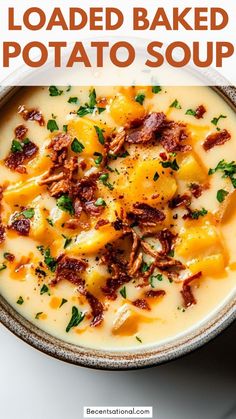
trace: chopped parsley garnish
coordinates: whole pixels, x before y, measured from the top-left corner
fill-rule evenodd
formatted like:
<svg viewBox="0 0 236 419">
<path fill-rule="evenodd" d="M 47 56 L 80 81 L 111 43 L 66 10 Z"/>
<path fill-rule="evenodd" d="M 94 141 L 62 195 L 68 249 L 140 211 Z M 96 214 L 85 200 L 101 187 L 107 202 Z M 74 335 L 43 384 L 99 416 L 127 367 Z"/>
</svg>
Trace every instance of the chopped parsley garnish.
<svg viewBox="0 0 236 419">
<path fill-rule="evenodd" d="M 55 97 L 53 96 L 58 96 L 62 95 L 63 91 L 64 90 L 60 90 L 55 86 L 50 86 L 48 90 L 49 90 L 49 92 L 50 96 Z"/>
<path fill-rule="evenodd" d="M 39 319 L 40 317 L 43 313 L 44 312 L 39 312 L 35 315 L 35 319 Z"/>
<path fill-rule="evenodd" d="M 201 217 L 205 216 L 208 212 L 205 208 L 200 209 L 202 210 L 196 210 L 191 212 L 190 214 L 191 218 L 197 220 Z"/>
<path fill-rule="evenodd" d="M 64 235 L 62 235 L 65 240 L 64 247 L 65 250 L 71 243 L 72 241 L 72 238 L 67 237 Z"/>
<path fill-rule="evenodd" d="M 44 246 L 40 245 L 38 246 L 37 247 L 37 248 L 42 255 L 44 255 Z"/>
<path fill-rule="evenodd" d="M 77 138 L 74 138 L 74 139 L 71 144 L 71 150 L 76 153 L 81 153 L 84 149 L 85 148 L 83 144 L 80 142 L 79 142 Z"/>
<path fill-rule="evenodd" d="M 106 109 L 105 107 L 97 107 L 98 112 L 99 114 L 103 113 Z"/>
<path fill-rule="evenodd" d="M 81 117 L 86 116 L 88 114 L 89 114 L 93 113 L 94 109 L 92 109 L 86 106 L 80 106 L 80 107 L 77 112 L 77 115 Z"/>
<path fill-rule="evenodd" d="M 0 272 L 6 269 L 8 267 L 4 264 L 0 264 Z"/>
<path fill-rule="evenodd" d="M 63 125 L 63 130 L 66 134 L 68 130 L 68 125 Z"/>
<path fill-rule="evenodd" d="M 188 109 L 185 114 L 187 115 L 196 116 L 196 111 L 192 109 Z"/>
<path fill-rule="evenodd" d="M 72 88 L 72 87 L 73 86 L 69 85 L 66 90 L 66 92 L 70 92 Z"/>
<path fill-rule="evenodd" d="M 54 119 L 50 119 L 49 121 L 48 119 L 47 128 L 50 132 L 55 132 L 53 131 L 59 130 L 59 128 L 56 121 Z"/>
<path fill-rule="evenodd" d="M 73 203 L 72 199 L 67 195 L 62 195 L 61 197 L 57 199 L 57 204 L 58 208 L 65 212 L 67 212 L 71 214 L 72 215 L 74 214 L 74 210 Z"/>
<path fill-rule="evenodd" d="M 68 103 L 73 104 L 78 104 L 78 97 L 70 97 L 68 101 Z"/>
<path fill-rule="evenodd" d="M 66 332 L 68 333 L 69 332 L 71 328 L 78 326 L 83 320 L 85 316 L 82 312 L 80 312 L 74 305 L 72 308 L 72 314 L 71 319 L 66 328 Z"/>
<path fill-rule="evenodd" d="M 170 251 L 168 254 L 169 257 L 174 257 L 175 253 L 173 249 L 171 250 Z"/>
<path fill-rule="evenodd" d="M 178 100 L 176 98 L 170 106 L 170 108 L 182 109 L 182 108 Z"/>
<path fill-rule="evenodd" d="M 26 219 L 30 219 L 33 218 L 35 214 L 35 210 L 32 208 L 28 208 L 30 209 L 27 209 L 21 212 L 21 213 Z"/>
<path fill-rule="evenodd" d="M 99 142 L 103 145 L 104 145 L 105 141 L 104 135 L 103 134 L 104 130 L 103 130 L 97 126 L 94 126 L 95 129 L 98 137 Z"/>
<path fill-rule="evenodd" d="M 69 301 L 64 298 L 63 297 L 61 303 L 59 307 L 60 309 L 64 304 L 68 302 Z"/>
<path fill-rule="evenodd" d="M 51 254 L 50 250 L 51 249 L 47 248 L 44 253 L 44 262 L 47 266 L 51 272 L 55 272 L 57 267 L 57 262 L 56 258 L 52 257 Z"/>
<path fill-rule="evenodd" d="M 106 203 L 104 199 L 100 198 L 99 197 L 95 203 L 96 206 L 101 206 L 105 207 L 106 205 Z"/>
<path fill-rule="evenodd" d="M 141 341 L 140 337 L 137 336 L 135 337 L 138 342 L 141 343 L 142 343 L 142 339 Z"/>
<path fill-rule="evenodd" d="M 23 300 L 22 296 L 20 296 L 17 301 L 18 306 L 19 305 L 22 305 L 24 302 L 24 298 Z"/>
<path fill-rule="evenodd" d="M 48 218 L 46 219 L 49 225 L 53 227 L 54 225 L 54 223 L 52 219 L 50 218 Z"/>
<path fill-rule="evenodd" d="M 49 288 L 48 287 L 46 284 L 44 284 L 41 289 L 40 291 L 40 295 L 42 295 L 49 292 Z"/>
<path fill-rule="evenodd" d="M 103 159 L 103 155 L 101 153 L 97 152 L 96 153 L 95 151 L 94 156 L 96 156 L 96 159 L 94 160 L 96 165 L 102 164 L 101 163 Z"/>
<path fill-rule="evenodd" d="M 211 123 L 217 127 L 218 123 L 219 123 L 220 119 L 224 119 L 228 117 L 226 115 L 222 115 L 222 114 L 218 117 L 214 117 L 211 121 Z M 218 129 L 219 131 L 219 128 Z"/>
<path fill-rule="evenodd" d="M 230 178 L 232 184 L 235 189 L 236 187 L 236 178 L 234 177 L 236 173 L 236 162 L 233 161 L 229 163 L 224 160 L 221 160 L 215 168 L 209 170 L 208 175 L 211 175 L 217 172 L 218 171 L 222 171 L 223 173 L 223 178 Z"/>
<path fill-rule="evenodd" d="M 14 139 L 12 142 L 11 148 L 11 152 L 15 153 L 17 152 L 21 152 L 23 150 L 23 146 L 22 145 L 19 141 Z"/>
<path fill-rule="evenodd" d="M 170 168 L 175 171 L 179 170 L 179 167 L 177 162 L 175 158 L 173 161 L 169 160 L 170 161 L 162 161 L 160 162 L 163 168 Z"/>
<path fill-rule="evenodd" d="M 89 94 L 89 107 L 91 108 L 95 108 L 95 107 L 97 103 L 96 97 L 96 93 L 95 89 L 92 89 Z"/>
<path fill-rule="evenodd" d="M 126 287 L 124 286 L 120 291 L 120 294 L 125 300 L 127 296 L 126 290 Z"/>
<path fill-rule="evenodd" d="M 162 91 L 162 90 L 161 86 L 152 86 L 152 93 L 157 94 Z"/>
<path fill-rule="evenodd" d="M 219 203 L 221 203 L 225 200 L 226 196 L 230 193 L 226 191 L 227 190 L 221 189 L 217 191 L 217 199 Z"/>
<path fill-rule="evenodd" d="M 145 262 L 144 261 L 141 268 L 141 272 L 144 273 L 148 271 L 150 267 L 150 265 L 149 265 Z"/>
<path fill-rule="evenodd" d="M 108 182 L 109 174 L 107 173 L 103 173 L 105 174 L 102 174 L 99 178 L 100 181 L 107 187 L 111 190 L 115 189 L 114 188 L 112 184 Z"/>
<path fill-rule="evenodd" d="M 135 98 L 135 101 L 142 105 L 143 105 L 143 103 L 145 99 L 145 95 L 143 94 L 137 94 Z"/>
<path fill-rule="evenodd" d="M 154 283 L 155 279 L 159 281 L 162 281 L 163 280 L 163 276 L 162 274 L 158 274 L 156 275 L 151 275 L 149 281 L 150 284 L 152 288 L 155 288 Z"/>
<path fill-rule="evenodd" d="M 159 176 L 158 172 L 155 172 L 154 177 L 153 175 L 153 180 L 156 182 L 158 180 Z"/>
</svg>

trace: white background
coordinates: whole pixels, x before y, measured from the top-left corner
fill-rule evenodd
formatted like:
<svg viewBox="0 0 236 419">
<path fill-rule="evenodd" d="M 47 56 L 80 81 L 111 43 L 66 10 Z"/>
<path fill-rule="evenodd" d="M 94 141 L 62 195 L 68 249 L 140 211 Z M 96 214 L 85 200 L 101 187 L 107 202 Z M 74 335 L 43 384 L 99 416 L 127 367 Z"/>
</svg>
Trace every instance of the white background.
<svg viewBox="0 0 236 419">
<path fill-rule="evenodd" d="M 176 361 L 157 367 L 139 371 L 113 372 L 90 370 L 67 364 L 44 355 L 19 340 L 1 325 L 0 329 L 0 419 L 83 419 L 83 406 L 98 405 L 133 405 L 154 406 L 154 419 L 236 419 L 236 322 L 230 328 L 212 342 L 196 352 Z"/>
</svg>

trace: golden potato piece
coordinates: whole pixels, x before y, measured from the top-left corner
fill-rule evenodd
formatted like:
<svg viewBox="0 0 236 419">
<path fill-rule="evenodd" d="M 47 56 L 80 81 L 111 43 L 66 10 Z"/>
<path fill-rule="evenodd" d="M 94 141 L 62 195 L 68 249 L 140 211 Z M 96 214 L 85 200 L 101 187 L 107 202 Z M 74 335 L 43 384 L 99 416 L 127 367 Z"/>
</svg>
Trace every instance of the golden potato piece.
<svg viewBox="0 0 236 419">
<path fill-rule="evenodd" d="M 211 248 L 222 248 L 220 238 L 216 231 L 215 227 L 209 224 L 210 225 L 205 225 L 194 227 L 190 227 L 181 234 L 180 235 L 180 240 L 176 247 L 176 253 L 181 256 L 190 258 L 193 255 L 198 254 L 207 250 Z"/>
<path fill-rule="evenodd" d="M 22 205 L 26 205 L 41 193 L 45 190 L 45 187 L 40 186 L 36 180 L 40 180 L 36 178 L 23 182 L 20 182 L 13 186 L 8 187 L 4 192 L 3 195 L 5 202 L 10 205 L 16 205 L 14 204 L 19 203 Z"/>
<path fill-rule="evenodd" d="M 145 115 L 145 111 L 144 107 L 133 98 L 125 95 L 119 94 L 120 95 L 116 96 L 112 103 L 110 107 L 110 112 L 112 117 L 116 123 L 122 126 L 136 119 L 142 119 Z"/>
<path fill-rule="evenodd" d="M 196 158 L 193 154 L 187 154 L 179 164 L 179 169 L 176 173 L 176 175 L 177 179 L 190 182 L 198 182 L 202 183 L 206 181 L 207 179 L 207 172 L 206 170 Z"/>
<path fill-rule="evenodd" d="M 225 260 L 223 254 L 214 254 L 209 256 L 189 262 L 188 266 L 192 273 L 195 274 L 198 272 L 202 272 L 203 275 L 210 276 L 217 276 L 221 274 L 224 270 L 226 265 Z"/>
</svg>

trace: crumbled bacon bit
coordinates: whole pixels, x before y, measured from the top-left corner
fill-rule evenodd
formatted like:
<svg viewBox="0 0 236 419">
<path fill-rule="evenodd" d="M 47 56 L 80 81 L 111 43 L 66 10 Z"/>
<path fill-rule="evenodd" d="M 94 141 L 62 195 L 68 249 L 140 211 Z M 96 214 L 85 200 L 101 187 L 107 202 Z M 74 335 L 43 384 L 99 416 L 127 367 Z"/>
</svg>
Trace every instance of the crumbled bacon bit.
<svg viewBox="0 0 236 419">
<path fill-rule="evenodd" d="M 197 119 L 202 119 L 203 117 L 206 112 L 206 110 L 204 106 L 203 105 L 199 105 L 201 106 L 198 106 L 196 110 L 195 117 Z"/>
<path fill-rule="evenodd" d="M 148 298 L 157 298 L 159 297 L 167 295 L 165 294 L 167 293 L 163 290 L 150 290 L 146 292 L 145 295 Z"/>
<path fill-rule="evenodd" d="M 23 125 L 18 125 L 15 129 L 15 137 L 20 140 L 24 139 L 28 131 L 28 128 Z"/>
<path fill-rule="evenodd" d="M 168 255 L 171 251 L 173 248 L 173 244 L 176 239 L 177 236 L 170 231 L 168 228 L 161 230 L 157 235 L 158 238 L 162 246 L 162 251 L 160 252 L 164 255 Z"/>
<path fill-rule="evenodd" d="M 196 199 L 200 197 L 202 195 L 203 191 L 205 188 L 205 187 L 201 185 L 196 183 L 192 183 L 190 186 L 190 190 L 192 194 Z"/>
<path fill-rule="evenodd" d="M 188 139 L 188 135 L 186 131 L 186 127 L 185 124 L 172 121 L 167 121 L 163 126 L 160 133 L 160 142 L 167 152 L 186 152 L 191 150 L 192 149 L 191 145 L 187 144 L 183 144 L 183 140 L 184 141 Z"/>
<path fill-rule="evenodd" d="M 114 155 L 118 154 L 121 150 L 125 142 L 126 138 L 126 132 L 123 128 L 122 130 L 118 132 L 109 144 L 109 154 L 110 152 L 113 156 Z"/>
<path fill-rule="evenodd" d="M 137 257 L 138 258 L 134 259 L 132 266 L 131 266 L 129 271 L 129 275 L 133 277 L 134 276 L 138 273 L 142 265 L 143 261 L 143 256 L 142 252 L 140 252 Z"/>
<path fill-rule="evenodd" d="M 98 230 L 102 227 L 110 223 L 109 220 L 101 219 L 96 223 L 95 228 L 97 230 Z"/>
<path fill-rule="evenodd" d="M 224 144 L 231 139 L 231 135 L 225 128 L 224 130 L 214 133 L 208 136 L 204 142 L 203 145 L 204 150 L 207 151 L 211 149 L 216 146 L 222 145 Z"/>
<path fill-rule="evenodd" d="M 63 280 L 67 280 L 73 284 L 77 285 L 82 284 L 80 283 L 84 281 L 81 278 L 81 273 L 85 271 L 87 264 L 84 260 L 73 258 L 68 257 L 68 256 L 63 255 L 58 258 L 57 264 L 56 275 L 52 282 L 51 283 L 52 285 L 56 285 L 59 281 Z"/>
<path fill-rule="evenodd" d="M 37 109 L 35 109 L 27 110 L 24 105 L 23 106 L 19 106 L 18 111 L 19 114 L 22 115 L 23 119 L 27 121 L 27 120 L 34 121 L 38 122 L 40 126 L 44 126 L 45 124 L 45 122 L 42 113 Z"/>
<path fill-rule="evenodd" d="M 30 141 L 25 144 L 22 145 L 22 151 L 12 152 L 8 156 L 5 161 L 5 165 L 10 169 L 18 172 L 23 174 L 27 172 L 25 166 L 22 165 L 28 162 L 31 158 L 35 156 L 38 151 L 38 146 L 32 142 Z"/>
<path fill-rule="evenodd" d="M 81 215 L 83 210 L 83 207 L 79 198 L 76 198 L 73 203 L 74 211 L 76 217 L 79 218 L 80 218 Z"/>
<path fill-rule="evenodd" d="M 151 311 L 149 310 L 151 310 L 150 307 L 148 303 L 145 299 L 138 299 L 133 302 L 131 303 L 136 307 L 140 309 L 145 310 Z"/>
<path fill-rule="evenodd" d="M 86 298 L 89 303 L 92 310 L 93 319 L 91 323 L 90 322 L 90 326 L 95 327 L 99 326 L 102 323 L 103 319 L 103 313 L 104 311 L 102 303 L 97 299 L 94 295 L 87 291 L 85 294 Z"/>
<path fill-rule="evenodd" d="M 4 242 L 5 236 L 5 228 L 1 222 L 1 219 L 0 222 L 0 244 Z"/>
<path fill-rule="evenodd" d="M 102 206 L 96 206 L 95 203 L 96 202 L 94 199 L 93 201 L 85 202 L 83 205 L 83 207 L 87 213 L 91 216 L 96 217 L 100 216 L 103 211 L 104 211 L 104 207 Z"/>
<path fill-rule="evenodd" d="M 184 206 L 189 206 L 191 203 L 191 196 L 187 193 L 183 195 L 178 195 L 172 199 L 169 203 L 169 208 L 172 209 L 179 208 L 177 207 Z"/>
<path fill-rule="evenodd" d="M 183 282 L 183 284 L 181 292 L 182 295 L 184 300 L 184 304 L 186 308 L 191 306 L 192 305 L 196 304 L 196 301 L 189 284 L 193 281 L 200 278 L 202 276 L 202 272 L 198 272 L 198 273 L 190 277 Z"/>
<path fill-rule="evenodd" d="M 94 200 L 94 196 L 97 189 L 97 180 L 99 176 L 99 174 L 95 173 L 97 174 L 91 174 L 90 176 L 86 176 L 81 179 L 77 184 L 76 186 L 76 190 L 78 197 L 82 200 L 80 201 L 87 202 L 92 201 Z"/>
<path fill-rule="evenodd" d="M 51 159 L 55 166 L 64 164 L 65 161 L 67 157 L 68 152 L 68 148 L 71 142 L 71 140 L 70 136 L 66 133 L 60 133 L 55 136 L 52 139 L 50 143 L 47 148 L 52 149 L 53 153 L 52 154 Z"/>
<path fill-rule="evenodd" d="M 128 213 L 128 218 L 130 219 L 134 222 L 140 224 L 154 225 L 155 226 L 157 222 L 162 222 L 165 218 L 165 214 L 161 211 L 147 204 L 143 203 L 137 203 L 133 205 L 133 211 Z"/>
<path fill-rule="evenodd" d="M 136 129 L 130 133 L 126 136 L 126 141 L 133 144 L 146 143 L 152 141 L 155 137 L 155 135 L 161 127 L 165 120 L 166 120 L 166 116 L 163 112 L 157 113 L 154 112 L 150 114 L 143 120 L 143 123 L 139 129 Z"/>
<path fill-rule="evenodd" d="M 15 259 L 15 255 L 14 255 L 10 253 L 6 252 L 4 255 L 5 259 L 10 262 L 13 262 Z"/>
<path fill-rule="evenodd" d="M 160 157 L 163 161 L 167 161 L 168 159 L 168 157 L 166 153 L 165 152 L 161 152 L 159 155 Z"/>
<path fill-rule="evenodd" d="M 11 229 L 16 231 L 19 235 L 24 236 L 28 236 L 30 231 L 30 220 L 28 219 L 18 219 L 14 221 L 13 221 L 9 227 Z"/>
</svg>

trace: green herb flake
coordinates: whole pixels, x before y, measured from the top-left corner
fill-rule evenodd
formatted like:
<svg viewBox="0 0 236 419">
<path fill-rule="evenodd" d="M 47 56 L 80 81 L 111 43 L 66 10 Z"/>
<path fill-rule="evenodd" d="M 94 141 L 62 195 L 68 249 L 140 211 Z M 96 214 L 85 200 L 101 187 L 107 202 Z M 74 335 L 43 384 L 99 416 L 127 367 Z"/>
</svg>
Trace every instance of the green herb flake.
<svg viewBox="0 0 236 419">
<path fill-rule="evenodd" d="M 105 111 L 107 109 L 104 107 L 97 107 L 98 113 L 99 115 Z"/>
<path fill-rule="evenodd" d="M 161 281 L 163 280 L 163 276 L 162 274 L 158 274 L 156 275 L 151 275 L 150 279 L 149 277 L 149 282 L 152 288 L 155 288 L 154 283 L 155 280 Z"/>
<path fill-rule="evenodd" d="M 61 303 L 59 307 L 60 309 L 64 304 L 68 302 L 69 301 L 64 298 L 63 297 Z"/>
<path fill-rule="evenodd" d="M 94 109 L 97 103 L 96 97 L 96 93 L 95 89 L 92 89 L 89 94 L 89 108 L 93 108 Z"/>
<path fill-rule="evenodd" d="M 57 204 L 58 208 L 65 212 L 67 212 L 71 214 L 72 216 L 74 213 L 74 209 L 72 199 L 67 195 L 62 195 L 61 197 L 57 199 Z"/>
<path fill-rule="evenodd" d="M 15 153 L 17 152 L 21 152 L 23 151 L 23 147 L 21 143 L 19 141 L 14 139 L 12 142 L 11 148 L 11 152 Z"/>
<path fill-rule="evenodd" d="M 101 206 L 105 207 L 106 205 L 106 203 L 104 199 L 100 198 L 99 197 L 95 203 L 95 205 L 99 207 L 100 206 Z"/>
<path fill-rule="evenodd" d="M 209 169 L 208 175 L 211 175 L 217 172 L 218 171 L 222 171 L 223 173 L 223 178 L 229 178 L 234 188 L 236 188 L 236 178 L 234 177 L 236 173 L 236 162 L 234 161 L 233 161 L 229 163 L 224 160 L 221 160 L 214 169 Z"/>
<path fill-rule="evenodd" d="M 54 119 L 50 119 L 49 121 L 48 119 L 47 128 L 50 132 L 53 132 L 59 130 L 59 128 L 56 121 Z"/>
<path fill-rule="evenodd" d="M 225 200 L 226 196 L 230 193 L 226 191 L 227 190 L 221 189 L 217 191 L 217 199 L 219 203 L 221 203 Z"/>
<path fill-rule="evenodd" d="M 187 115 L 196 116 L 196 111 L 192 109 L 188 109 L 185 114 Z"/>
<path fill-rule="evenodd" d="M 67 237 L 63 235 L 62 235 L 65 240 L 64 247 L 65 250 L 68 246 L 69 248 L 69 246 L 72 242 L 72 238 Z"/>
<path fill-rule="evenodd" d="M 32 208 L 28 208 L 30 209 L 27 209 L 21 212 L 23 213 L 21 213 L 26 219 L 30 219 L 33 218 L 35 214 L 35 210 Z"/>
<path fill-rule="evenodd" d="M 37 247 L 37 248 L 42 255 L 44 255 L 44 246 L 40 245 L 38 246 Z"/>
<path fill-rule="evenodd" d="M 70 92 L 72 88 L 72 87 L 73 86 L 69 85 L 66 90 L 66 92 Z"/>
<path fill-rule="evenodd" d="M 170 106 L 170 108 L 182 109 L 182 108 L 178 100 L 176 98 Z"/>
<path fill-rule="evenodd" d="M 24 298 L 23 300 L 22 296 L 20 296 L 17 301 L 16 303 L 19 305 L 22 305 L 24 302 Z"/>
<path fill-rule="evenodd" d="M 45 284 L 44 283 L 40 291 L 40 295 L 42 295 L 46 293 L 49 293 L 49 289 L 47 285 Z"/>
<path fill-rule="evenodd" d="M 135 98 L 135 101 L 139 103 L 141 105 L 143 105 L 145 99 L 145 95 L 143 94 L 137 94 Z"/>
<path fill-rule="evenodd" d="M 56 86 L 50 86 L 48 90 L 49 90 L 49 92 L 50 96 L 54 97 L 57 96 L 61 96 L 63 92 L 63 90 L 59 90 Z"/>
<path fill-rule="evenodd" d="M 54 225 L 54 223 L 52 219 L 50 218 L 46 218 L 46 222 L 47 221 L 49 225 L 53 227 Z"/>
<path fill-rule="evenodd" d="M 6 265 L 2 263 L 1 265 L 0 263 L 0 272 L 6 269 L 8 267 Z"/>
<path fill-rule="evenodd" d="M 63 130 L 66 134 L 68 131 L 68 125 L 63 125 Z"/>
<path fill-rule="evenodd" d="M 78 97 L 70 97 L 68 101 L 68 103 L 73 104 L 78 104 L 79 100 L 78 101 Z"/>
<path fill-rule="evenodd" d="M 102 174 L 99 178 L 100 181 L 107 187 L 111 190 L 115 189 L 114 188 L 113 186 L 109 181 L 108 183 L 109 174 L 107 173 L 103 173 L 105 174 Z"/>
<path fill-rule="evenodd" d="M 126 288 L 125 286 L 120 290 L 120 294 L 125 300 L 127 296 Z"/>
<path fill-rule="evenodd" d="M 44 262 L 51 272 L 55 272 L 57 267 L 57 262 L 56 258 L 52 257 L 51 255 L 50 248 L 47 248 L 44 253 Z"/>
<path fill-rule="evenodd" d="M 143 273 L 147 272 L 150 268 L 150 264 L 149 266 L 146 262 L 143 262 L 141 269 L 142 274 Z"/>
<path fill-rule="evenodd" d="M 40 317 L 43 313 L 44 312 L 39 312 L 35 315 L 35 319 L 39 319 Z"/>
<path fill-rule="evenodd" d="M 85 148 L 83 144 L 80 142 L 79 142 L 77 138 L 74 138 L 74 139 L 71 144 L 71 150 L 76 153 L 81 153 L 84 149 Z"/>
<path fill-rule="evenodd" d="M 162 90 L 161 86 L 152 86 L 152 93 L 157 94 L 162 91 Z"/>
<path fill-rule="evenodd" d="M 94 155 L 96 158 L 94 161 L 96 165 L 100 165 L 103 159 L 103 155 L 101 153 L 97 152 L 95 152 Z"/>
<path fill-rule="evenodd" d="M 159 176 L 158 172 L 155 172 L 154 177 L 153 175 L 153 180 L 156 182 L 158 180 Z"/>
<path fill-rule="evenodd" d="M 174 161 L 168 160 L 170 161 L 162 161 L 160 162 L 163 168 L 170 168 L 175 171 L 178 171 L 179 169 L 179 167 L 176 159 L 172 160 Z"/>
<path fill-rule="evenodd" d="M 217 126 L 220 120 L 220 119 L 224 119 L 228 117 L 226 115 L 222 115 L 222 114 L 218 117 L 214 117 L 211 121 L 212 124 L 216 126 Z"/>
<path fill-rule="evenodd" d="M 137 336 L 135 337 L 138 342 L 141 343 L 142 343 L 142 341 L 140 337 Z"/>
<path fill-rule="evenodd" d="M 77 307 L 73 306 L 72 309 L 72 314 L 71 319 L 66 328 L 66 332 L 68 333 L 71 329 L 72 328 L 77 327 L 83 320 L 85 316 L 84 314 L 77 309 Z"/>
<path fill-rule="evenodd" d="M 94 110 L 94 109 L 89 108 L 85 106 L 80 106 L 80 107 L 77 112 L 77 115 L 80 117 L 87 116 L 85 115 L 92 114 Z"/>
<path fill-rule="evenodd" d="M 98 137 L 98 139 L 100 143 L 100 144 L 104 145 L 105 143 L 105 139 L 103 133 L 105 131 L 97 126 L 94 126 L 95 129 Z"/>
<path fill-rule="evenodd" d="M 197 220 L 201 217 L 205 216 L 208 212 L 205 208 L 200 209 L 202 210 L 196 210 L 192 212 L 191 213 L 191 217 L 192 219 Z"/>
</svg>

